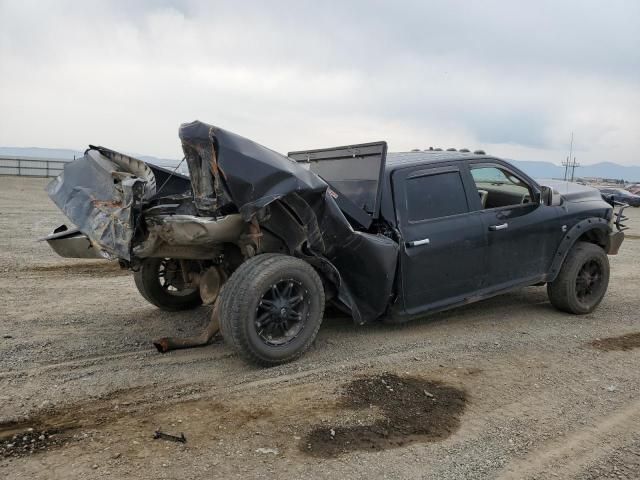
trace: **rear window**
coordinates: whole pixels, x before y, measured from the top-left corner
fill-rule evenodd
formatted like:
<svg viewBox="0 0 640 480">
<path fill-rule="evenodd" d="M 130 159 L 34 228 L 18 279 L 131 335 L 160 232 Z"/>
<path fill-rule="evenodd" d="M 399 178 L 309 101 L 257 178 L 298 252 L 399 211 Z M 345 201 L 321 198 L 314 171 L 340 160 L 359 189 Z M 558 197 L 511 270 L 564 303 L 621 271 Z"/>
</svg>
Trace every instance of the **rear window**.
<svg viewBox="0 0 640 480">
<path fill-rule="evenodd" d="M 467 200 L 461 177 L 459 172 L 447 172 L 437 174 L 427 175 L 408 179 L 406 192 L 407 198 L 408 220 L 413 222 L 465 213 L 469 211 Z"/>
</svg>

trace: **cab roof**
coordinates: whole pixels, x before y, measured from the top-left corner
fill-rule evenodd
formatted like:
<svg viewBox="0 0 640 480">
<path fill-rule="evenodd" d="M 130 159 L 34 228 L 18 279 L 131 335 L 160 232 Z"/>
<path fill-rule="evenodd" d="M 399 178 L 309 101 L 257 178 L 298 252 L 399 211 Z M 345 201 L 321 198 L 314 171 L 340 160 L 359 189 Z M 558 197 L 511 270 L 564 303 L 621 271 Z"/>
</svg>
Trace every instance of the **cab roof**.
<svg viewBox="0 0 640 480">
<path fill-rule="evenodd" d="M 457 151 L 446 151 L 426 150 L 424 151 L 394 152 L 388 152 L 386 156 L 385 169 L 388 173 L 396 169 L 414 166 L 418 166 L 423 164 L 447 161 L 466 160 L 487 158 L 486 154 L 469 153 Z"/>
</svg>

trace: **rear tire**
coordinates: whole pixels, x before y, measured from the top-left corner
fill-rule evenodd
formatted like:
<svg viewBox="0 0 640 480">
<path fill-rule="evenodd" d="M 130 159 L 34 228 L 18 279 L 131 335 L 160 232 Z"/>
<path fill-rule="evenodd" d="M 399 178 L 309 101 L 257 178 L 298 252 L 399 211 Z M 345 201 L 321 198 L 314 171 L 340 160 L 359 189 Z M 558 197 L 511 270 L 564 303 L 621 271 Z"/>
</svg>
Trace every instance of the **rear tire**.
<svg viewBox="0 0 640 480">
<path fill-rule="evenodd" d="M 192 309 L 202 305 L 202 300 L 198 289 L 183 288 L 182 281 L 178 276 L 182 274 L 178 269 L 176 273 L 175 260 L 159 258 L 147 258 L 142 262 L 138 271 L 134 272 L 134 279 L 136 286 L 143 297 L 152 304 L 165 311 L 179 311 Z M 179 278 L 167 277 L 168 274 Z"/>
<path fill-rule="evenodd" d="M 297 258 L 280 254 L 263 254 L 251 258 L 240 265 L 224 286 L 219 296 L 220 306 L 221 330 L 225 341 L 251 362 L 263 366 L 273 366 L 296 360 L 310 347 L 318 332 L 323 318 L 325 299 L 322 281 L 316 271 L 306 262 Z"/>
<path fill-rule="evenodd" d="M 574 314 L 584 314 L 592 312 L 602 300 L 607 290 L 610 272 L 608 258 L 604 250 L 597 245 L 585 242 L 578 242 L 568 254 L 556 279 L 547 285 L 548 296 L 553 306 L 562 311 Z"/>
</svg>

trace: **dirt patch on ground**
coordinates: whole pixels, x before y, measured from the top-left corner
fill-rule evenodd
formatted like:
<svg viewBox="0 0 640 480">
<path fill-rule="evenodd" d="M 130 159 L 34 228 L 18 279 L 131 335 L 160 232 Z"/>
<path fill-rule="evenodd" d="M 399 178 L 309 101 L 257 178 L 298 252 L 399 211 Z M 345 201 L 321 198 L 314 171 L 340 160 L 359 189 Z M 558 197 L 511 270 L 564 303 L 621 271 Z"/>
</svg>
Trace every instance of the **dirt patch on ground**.
<svg viewBox="0 0 640 480">
<path fill-rule="evenodd" d="M 30 427 L 25 430 L 15 433 L 0 440 L 0 458 L 20 457 L 33 454 L 64 445 L 70 440 L 70 436 L 62 429 L 43 430 Z"/>
<path fill-rule="evenodd" d="M 100 428 L 123 417 L 127 417 L 136 411 L 136 405 L 148 403 L 148 399 L 140 396 L 146 391 L 140 388 L 130 388 L 111 393 L 100 398 L 59 409 L 44 409 L 39 415 L 28 418 L 0 423 L 0 458 L 18 457 L 41 453 L 53 448 L 66 446 L 70 443 L 79 441 L 87 436 L 83 431 Z M 169 389 L 168 395 L 172 394 L 175 390 Z"/>
<path fill-rule="evenodd" d="M 100 261 L 94 261 L 71 263 L 66 263 L 47 265 L 37 265 L 24 269 L 25 272 L 46 273 L 65 275 L 89 275 L 93 276 L 101 274 L 119 275 L 129 275 L 130 271 L 126 269 L 122 269 L 117 262 L 102 260 Z"/>
<path fill-rule="evenodd" d="M 207 399 L 180 402 L 179 406 L 163 406 L 158 408 L 137 390 L 123 391 L 118 395 L 77 405 L 18 422 L 0 424 L 0 459 L 38 454 L 86 440 L 88 431 L 91 437 L 99 435 L 122 439 L 125 443 L 135 440 L 135 446 L 129 445 L 130 456 L 156 447 L 149 444 L 155 430 L 164 427 L 174 435 L 184 431 L 191 448 L 206 448 L 235 439 L 249 446 L 252 451 L 265 447 L 281 452 L 291 448 L 315 457 L 333 457 L 351 451 L 379 451 L 418 442 L 433 442 L 447 438 L 458 429 L 467 400 L 465 391 L 439 381 L 429 380 L 416 376 L 383 373 L 361 377 L 340 386 L 326 389 L 317 385 L 312 388 L 305 384 L 280 386 L 268 392 L 269 404 L 245 399 L 245 393 L 239 393 L 222 401 Z M 318 394 L 317 390 L 325 390 L 325 395 Z M 332 391 L 337 388 L 338 398 Z"/>
<path fill-rule="evenodd" d="M 465 391 L 437 381 L 432 381 L 416 377 L 402 377 L 389 373 L 356 379 L 346 386 L 340 403 L 342 407 L 352 409 L 369 409 L 377 407 L 383 415 L 368 425 L 352 425 L 330 428 L 323 426 L 316 426 L 301 442 L 300 449 L 311 455 L 321 457 L 329 457 L 356 450 L 375 451 L 398 447 L 415 442 L 438 441 L 448 437 L 458 429 L 467 400 Z"/>
<path fill-rule="evenodd" d="M 591 345 L 596 348 L 605 351 L 609 351 L 620 350 L 625 351 L 640 347 L 640 332 L 638 332 L 620 336 L 594 340 Z"/>
</svg>

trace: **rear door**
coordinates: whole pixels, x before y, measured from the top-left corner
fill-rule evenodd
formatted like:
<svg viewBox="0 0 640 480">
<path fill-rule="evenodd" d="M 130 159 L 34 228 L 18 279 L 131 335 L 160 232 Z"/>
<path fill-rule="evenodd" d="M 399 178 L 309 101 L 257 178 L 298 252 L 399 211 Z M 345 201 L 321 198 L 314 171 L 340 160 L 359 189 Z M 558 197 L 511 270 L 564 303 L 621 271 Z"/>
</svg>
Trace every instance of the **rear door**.
<svg viewBox="0 0 640 480">
<path fill-rule="evenodd" d="M 398 170 L 393 173 L 392 180 L 397 220 L 404 241 L 401 251 L 401 291 L 405 309 L 410 314 L 441 307 L 458 302 L 482 287 L 485 264 L 484 249 L 486 237 L 479 211 L 470 212 L 471 194 L 476 195 L 465 165 L 460 162 L 426 168 L 422 166 Z"/>
</svg>

